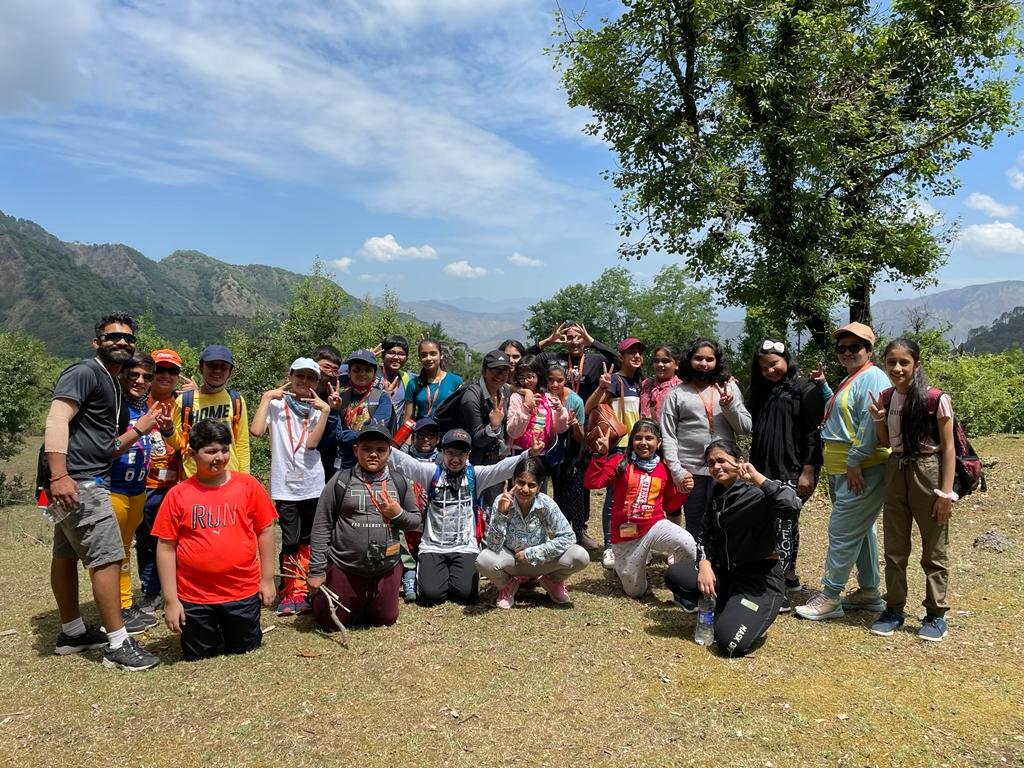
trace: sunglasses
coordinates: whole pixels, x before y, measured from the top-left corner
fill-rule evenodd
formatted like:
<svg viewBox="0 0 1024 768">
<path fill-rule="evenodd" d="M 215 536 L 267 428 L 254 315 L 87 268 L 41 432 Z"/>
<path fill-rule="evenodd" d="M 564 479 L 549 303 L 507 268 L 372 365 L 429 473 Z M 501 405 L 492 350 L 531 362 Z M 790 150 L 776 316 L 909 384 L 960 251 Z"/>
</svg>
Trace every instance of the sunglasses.
<svg viewBox="0 0 1024 768">
<path fill-rule="evenodd" d="M 835 347 L 835 351 L 839 354 L 850 353 L 856 353 L 861 351 L 865 348 L 864 344 L 858 343 L 847 345 L 840 344 Z"/>
<path fill-rule="evenodd" d="M 164 373 L 162 374 L 180 375 L 180 369 L 175 367 L 159 366 L 155 366 L 155 373 L 159 374 Z"/>
<path fill-rule="evenodd" d="M 135 335 L 131 333 L 119 332 L 103 333 L 99 336 L 99 340 L 113 342 L 124 341 L 129 344 L 135 344 L 137 339 Z"/>
<path fill-rule="evenodd" d="M 128 372 L 123 375 L 128 381 L 141 379 L 145 381 L 152 381 L 155 375 L 151 373 L 141 372 Z"/>
<path fill-rule="evenodd" d="M 783 343 L 766 339 L 761 346 L 761 351 L 766 352 L 772 352 L 782 355 L 785 351 L 785 347 Z"/>
</svg>

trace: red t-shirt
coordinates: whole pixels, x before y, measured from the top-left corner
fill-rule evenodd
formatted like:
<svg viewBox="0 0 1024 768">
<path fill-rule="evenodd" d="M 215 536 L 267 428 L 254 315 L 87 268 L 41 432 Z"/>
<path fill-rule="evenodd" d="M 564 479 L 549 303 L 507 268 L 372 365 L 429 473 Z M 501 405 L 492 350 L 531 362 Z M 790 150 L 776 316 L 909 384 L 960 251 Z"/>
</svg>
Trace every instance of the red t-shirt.
<svg viewBox="0 0 1024 768">
<path fill-rule="evenodd" d="M 256 536 L 277 518 L 276 510 L 267 492 L 257 479 L 246 473 L 232 471 L 228 482 L 218 487 L 204 486 L 194 476 L 170 489 L 160 507 L 152 528 L 152 536 L 176 543 L 177 587 L 179 599 L 192 603 L 211 604 L 235 601 L 250 597 L 259 591 L 260 573 Z"/>
<path fill-rule="evenodd" d="M 665 519 L 665 508 L 676 509 L 681 507 L 687 496 L 676 489 L 663 462 L 659 462 L 650 473 L 641 470 L 629 462 L 621 476 L 616 473 L 617 467 L 622 458 L 622 454 L 592 457 L 584 476 L 585 488 L 595 490 L 612 484 L 611 531 L 611 540 L 613 544 L 642 538 L 659 520 Z M 625 539 L 620 532 L 622 525 L 628 523 L 636 526 L 636 535 Z"/>
</svg>

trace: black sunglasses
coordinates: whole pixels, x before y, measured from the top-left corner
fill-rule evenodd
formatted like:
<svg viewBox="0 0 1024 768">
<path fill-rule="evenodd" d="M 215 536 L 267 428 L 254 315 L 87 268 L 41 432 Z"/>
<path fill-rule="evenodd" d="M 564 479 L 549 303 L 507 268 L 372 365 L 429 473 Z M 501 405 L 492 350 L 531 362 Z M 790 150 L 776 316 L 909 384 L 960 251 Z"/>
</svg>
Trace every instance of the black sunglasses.
<svg viewBox="0 0 1024 768">
<path fill-rule="evenodd" d="M 135 335 L 131 333 L 117 332 L 113 332 L 109 333 L 100 334 L 99 339 L 112 342 L 124 341 L 130 344 L 135 344 L 137 339 Z"/>
<path fill-rule="evenodd" d="M 865 345 L 861 343 L 856 343 L 848 345 L 838 345 L 834 348 L 838 354 L 851 353 L 855 353 L 859 352 L 865 348 Z"/>
<path fill-rule="evenodd" d="M 155 373 L 167 373 L 173 375 L 180 375 L 180 369 L 175 367 L 161 366 L 155 366 Z"/>
</svg>

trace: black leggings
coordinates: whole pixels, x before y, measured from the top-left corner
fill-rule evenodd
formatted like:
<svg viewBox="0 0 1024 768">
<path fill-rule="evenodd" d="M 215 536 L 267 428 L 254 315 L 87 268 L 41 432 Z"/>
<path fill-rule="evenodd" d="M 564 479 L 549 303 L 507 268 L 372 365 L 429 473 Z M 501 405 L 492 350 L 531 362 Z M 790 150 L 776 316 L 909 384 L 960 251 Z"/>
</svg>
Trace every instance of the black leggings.
<svg viewBox="0 0 1024 768">
<path fill-rule="evenodd" d="M 745 565 L 733 571 L 716 570 L 715 590 L 717 594 L 715 613 L 714 636 L 720 652 L 728 656 L 741 656 L 749 653 L 754 644 L 767 630 L 779 614 L 784 594 L 784 583 L 781 564 L 777 559 Z M 697 587 L 697 565 L 692 561 L 681 561 L 670 566 L 665 573 L 665 583 L 676 596 L 695 602 L 701 597 Z"/>
<path fill-rule="evenodd" d="M 417 559 L 417 598 L 420 603 L 426 605 L 435 605 L 450 600 L 458 603 L 469 604 L 477 602 L 479 587 L 479 575 L 475 566 L 477 553 L 466 553 L 444 554 L 420 552 Z"/>
</svg>

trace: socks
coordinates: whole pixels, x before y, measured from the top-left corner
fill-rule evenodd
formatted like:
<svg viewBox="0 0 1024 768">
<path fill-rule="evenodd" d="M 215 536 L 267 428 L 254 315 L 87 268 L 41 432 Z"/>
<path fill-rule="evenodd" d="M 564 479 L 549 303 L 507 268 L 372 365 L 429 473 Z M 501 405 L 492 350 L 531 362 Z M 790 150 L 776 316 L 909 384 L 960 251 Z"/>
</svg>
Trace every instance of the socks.
<svg viewBox="0 0 1024 768">
<path fill-rule="evenodd" d="M 81 616 L 70 622 L 61 624 L 62 632 L 70 637 L 74 637 L 82 635 L 86 633 L 86 627 Z"/>
<path fill-rule="evenodd" d="M 128 638 L 129 636 L 127 630 L 122 626 L 121 628 L 113 632 L 108 632 L 107 635 L 110 650 L 115 650 L 121 647 Z"/>
</svg>

